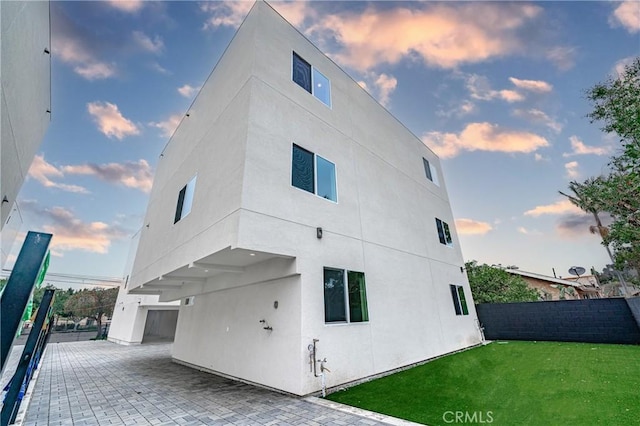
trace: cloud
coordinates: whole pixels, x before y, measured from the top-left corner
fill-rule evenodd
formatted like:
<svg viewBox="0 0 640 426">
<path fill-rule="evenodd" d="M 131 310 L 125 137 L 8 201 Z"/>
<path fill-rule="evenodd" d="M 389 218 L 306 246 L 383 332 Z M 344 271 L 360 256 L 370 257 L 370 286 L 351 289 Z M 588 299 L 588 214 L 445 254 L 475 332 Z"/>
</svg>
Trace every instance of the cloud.
<svg viewBox="0 0 640 426">
<path fill-rule="evenodd" d="M 524 212 L 525 217 L 526 216 L 538 217 L 542 215 L 559 215 L 569 213 L 578 213 L 583 211 L 574 205 L 568 199 L 564 199 L 551 204 L 537 206 L 530 210 Z"/>
<path fill-rule="evenodd" d="M 45 220 L 49 224 L 43 225 L 43 230 L 54 235 L 51 242 L 50 248 L 60 254 L 66 251 L 78 250 L 102 254 L 107 253 L 112 241 L 126 237 L 127 233 L 115 226 L 110 226 L 103 222 L 84 222 L 74 216 L 72 212 L 61 207 L 52 207 L 54 208 L 41 210 L 38 215 Z"/>
<path fill-rule="evenodd" d="M 83 77 L 88 80 L 92 80 L 105 79 L 111 77 L 115 74 L 115 69 L 111 65 L 104 63 L 92 63 L 84 65 L 79 65 L 74 67 L 74 71 L 79 75 Z"/>
<path fill-rule="evenodd" d="M 625 71 L 625 67 L 626 67 L 632 64 L 635 59 L 634 55 L 628 57 L 624 58 L 616 62 L 611 73 L 612 74 L 613 74 L 615 78 L 620 77 Z"/>
<path fill-rule="evenodd" d="M 253 1 L 213 1 L 209 2 L 203 2 L 200 6 L 201 11 L 209 15 L 203 27 L 205 29 L 214 29 L 218 27 L 225 26 L 235 28 L 239 27 L 253 5 Z M 308 1 L 270 1 L 269 4 L 290 23 L 295 26 L 300 26 L 312 11 L 308 6 Z"/>
<path fill-rule="evenodd" d="M 453 157 L 462 151 L 473 151 L 477 150 L 495 152 L 518 153 L 529 153 L 550 145 L 545 138 L 533 133 L 504 129 L 486 122 L 468 124 L 460 134 L 435 132 L 428 132 L 422 136 L 422 141 L 439 155 L 444 158 Z"/>
<path fill-rule="evenodd" d="M 547 93 L 552 91 L 553 86 L 546 82 L 538 80 L 523 80 L 512 77 L 508 79 L 517 87 L 521 89 L 539 93 Z"/>
<path fill-rule="evenodd" d="M 501 99 L 510 103 L 521 101 L 525 99 L 524 95 L 514 90 L 496 90 L 492 89 L 487 77 L 475 74 L 471 74 L 466 77 L 466 86 L 469 91 L 470 95 L 473 99 L 484 100 L 486 101 L 496 99 Z"/>
<path fill-rule="evenodd" d="M 393 92 L 397 86 L 397 79 L 393 76 L 383 73 L 378 75 L 370 73 L 368 77 L 371 81 L 371 85 L 375 90 L 378 100 L 380 104 L 386 107 L 390 101 L 390 97 Z M 368 90 L 368 85 L 363 82 L 365 90 Z"/>
<path fill-rule="evenodd" d="M 537 230 L 529 230 L 524 227 L 521 226 L 517 228 L 517 232 L 518 232 L 524 235 L 539 235 L 543 234 L 539 231 Z"/>
<path fill-rule="evenodd" d="M 56 188 L 64 191 L 76 193 L 88 194 L 89 192 L 86 188 L 76 185 L 70 185 L 52 181 L 51 178 L 63 178 L 64 174 L 60 169 L 49 163 L 45 160 L 43 155 L 37 155 L 36 154 L 27 175 L 35 179 L 45 187 L 50 188 Z"/>
<path fill-rule="evenodd" d="M 144 0 L 107 0 L 106 3 L 112 7 L 126 13 L 135 13 L 144 7 Z"/>
<path fill-rule="evenodd" d="M 162 66 L 157 62 L 152 62 L 150 65 L 151 69 L 161 74 L 167 75 L 171 75 L 173 73 L 172 72 Z"/>
<path fill-rule="evenodd" d="M 185 84 L 177 89 L 177 90 L 180 94 L 186 98 L 192 98 L 194 94 L 198 92 L 199 91 L 201 87 L 200 86 L 196 87 L 190 86 L 189 84 Z"/>
<path fill-rule="evenodd" d="M 564 168 L 565 166 L 566 176 L 570 179 L 575 179 L 579 178 L 580 174 L 578 169 L 579 165 L 577 161 L 570 161 L 572 162 L 565 163 Z"/>
<path fill-rule="evenodd" d="M 235 28 L 239 27 L 254 3 L 250 1 L 214 1 L 210 2 L 204 2 L 200 4 L 201 11 L 210 15 L 203 26 L 204 29 L 214 29 L 221 26 L 227 26 Z"/>
<path fill-rule="evenodd" d="M 64 184 L 52 181 L 52 178 L 62 179 L 67 175 L 90 175 L 95 176 L 104 181 L 111 183 L 118 183 L 128 187 L 138 189 L 144 192 L 149 192 L 151 188 L 153 179 L 153 173 L 147 161 L 142 159 L 137 162 L 111 163 L 101 165 L 92 163 L 76 165 L 68 165 L 57 167 L 49 163 L 45 160 L 43 155 L 36 155 L 29 171 L 29 176 L 35 179 L 46 187 L 51 187 L 61 189 L 65 191 L 86 194 L 90 192 L 82 186 Z"/>
<path fill-rule="evenodd" d="M 513 113 L 514 116 L 522 118 L 535 123 L 539 123 L 545 125 L 556 133 L 560 133 L 562 131 L 563 125 L 559 123 L 550 117 L 545 113 L 538 109 L 532 108 L 527 110 L 519 109 L 514 110 Z"/>
<path fill-rule="evenodd" d="M 483 235 L 487 233 L 494 228 L 488 223 L 465 218 L 461 218 L 459 219 L 455 219 L 455 223 L 456 227 L 458 233 L 462 235 Z"/>
<path fill-rule="evenodd" d="M 98 102 L 92 102 L 87 104 L 88 111 L 92 116 L 97 125 L 100 132 L 110 138 L 114 137 L 120 140 L 127 136 L 140 134 L 139 128 L 132 122 L 123 116 L 116 105 L 108 102 Z"/>
<path fill-rule="evenodd" d="M 592 215 L 584 213 L 573 213 L 564 216 L 559 219 L 556 225 L 556 230 L 561 236 L 568 237 L 572 237 L 589 234 L 589 227 L 594 224 L 594 219 Z"/>
<path fill-rule="evenodd" d="M 545 157 L 538 153 L 535 153 L 534 156 L 535 161 L 546 161 L 549 159 Z"/>
<path fill-rule="evenodd" d="M 173 134 L 183 118 L 183 114 L 174 114 L 167 119 L 163 121 L 159 122 L 153 122 L 149 123 L 150 126 L 155 127 L 161 130 L 162 135 L 168 138 L 172 137 Z"/>
<path fill-rule="evenodd" d="M 546 57 L 557 66 L 560 70 L 565 71 L 569 70 L 573 67 L 575 63 L 576 49 L 572 47 L 564 46 L 556 46 L 558 47 L 549 48 L 546 52 Z"/>
<path fill-rule="evenodd" d="M 144 50 L 152 53 L 157 54 L 161 53 L 164 49 L 164 43 L 161 37 L 157 35 L 152 39 L 141 31 L 134 31 L 132 36 L 134 41 L 138 46 Z"/>
<path fill-rule="evenodd" d="M 142 159 L 137 162 L 113 163 L 104 164 L 100 165 L 92 163 L 82 165 L 68 166 L 62 167 L 62 171 L 69 174 L 92 175 L 107 182 L 116 183 L 148 193 L 151 189 L 153 180 L 153 173 L 147 161 Z"/>
<path fill-rule="evenodd" d="M 104 42 L 96 37 L 95 34 L 80 27 L 72 20 L 67 17 L 61 7 L 52 4 L 51 11 L 51 30 L 53 58 L 71 66 L 76 74 L 90 81 L 114 77 L 117 73 L 116 65 L 101 60 L 98 56 Z"/>
<path fill-rule="evenodd" d="M 633 34 L 640 31 L 640 5 L 637 0 L 629 0 L 618 4 L 609 19 L 609 24 L 615 27 L 621 26 L 627 30 L 631 34 Z"/>
<path fill-rule="evenodd" d="M 429 65 L 444 68 L 453 68 L 463 64 L 477 63 L 520 51 L 525 44 L 517 32 L 541 14 L 542 8 L 528 4 L 498 4 L 473 2 L 452 4 L 428 3 L 410 9 L 402 6 L 384 9 L 371 5 L 364 11 L 326 14 L 304 32 L 318 40 L 325 52 L 332 41 L 340 45 L 332 56 L 340 63 L 359 71 L 367 71 L 381 64 L 396 64 L 404 59 L 420 59 Z"/>
<path fill-rule="evenodd" d="M 605 155 L 609 154 L 611 150 L 610 147 L 598 147 L 588 146 L 583 143 L 577 136 L 573 135 L 569 138 L 573 152 L 569 153 L 563 153 L 563 157 L 567 157 L 577 155 Z"/>
</svg>

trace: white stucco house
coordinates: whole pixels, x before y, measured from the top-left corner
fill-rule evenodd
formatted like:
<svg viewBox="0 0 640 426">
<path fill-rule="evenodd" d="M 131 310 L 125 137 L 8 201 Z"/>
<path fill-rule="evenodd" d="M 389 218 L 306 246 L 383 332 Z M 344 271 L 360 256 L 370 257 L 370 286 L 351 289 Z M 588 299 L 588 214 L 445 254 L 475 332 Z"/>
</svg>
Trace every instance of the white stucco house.
<svg viewBox="0 0 640 426">
<path fill-rule="evenodd" d="M 181 301 L 171 356 L 176 362 L 298 395 L 314 393 L 321 389 L 320 360 L 324 360 L 326 386 L 330 388 L 369 377 L 480 343 L 481 339 L 452 214 L 438 157 L 354 81 L 266 3 L 257 1 L 161 154 L 128 286 L 129 295 L 159 295 L 159 301 Z"/>
<path fill-rule="evenodd" d="M 1 99 L 0 114 L 1 118 L 0 161 L 0 266 L 4 266 L 23 221 L 19 207 L 16 200 L 34 157 L 42 141 L 51 117 L 51 57 L 49 1 L 21 1 L 0 1 L 1 78 Z"/>
</svg>

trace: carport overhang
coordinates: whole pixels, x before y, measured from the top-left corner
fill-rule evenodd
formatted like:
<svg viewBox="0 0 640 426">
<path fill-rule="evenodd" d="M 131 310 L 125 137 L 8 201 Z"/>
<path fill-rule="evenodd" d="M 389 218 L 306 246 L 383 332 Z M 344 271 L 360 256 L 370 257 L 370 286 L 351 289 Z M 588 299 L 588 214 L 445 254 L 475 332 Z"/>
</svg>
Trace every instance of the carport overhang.
<svg viewBox="0 0 640 426">
<path fill-rule="evenodd" d="M 298 276 L 295 257 L 278 254 L 238 248 L 228 247 L 217 252 L 172 270 L 129 290 L 129 294 L 147 294 L 160 296 L 159 302 L 167 302 L 177 300 L 185 297 L 209 293 L 217 291 Z"/>
</svg>

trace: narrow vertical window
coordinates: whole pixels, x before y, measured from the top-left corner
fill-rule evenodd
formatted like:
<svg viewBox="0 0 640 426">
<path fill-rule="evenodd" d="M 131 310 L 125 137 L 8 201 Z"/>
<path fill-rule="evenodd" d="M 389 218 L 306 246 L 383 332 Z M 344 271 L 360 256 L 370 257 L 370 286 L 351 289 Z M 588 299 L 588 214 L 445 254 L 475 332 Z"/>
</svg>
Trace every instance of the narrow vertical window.
<svg viewBox="0 0 640 426">
<path fill-rule="evenodd" d="M 313 68 L 313 95 L 327 106 L 331 107 L 330 84 L 329 79 L 327 78 L 315 68 Z"/>
<path fill-rule="evenodd" d="M 314 154 L 294 144 L 293 146 L 292 163 L 292 185 L 296 187 L 315 194 L 314 173 L 315 175 L 314 166 Z"/>
<path fill-rule="evenodd" d="M 325 322 L 347 322 L 346 311 L 345 284 L 344 281 L 344 271 L 340 270 L 325 268 L 324 271 L 324 288 Z"/>
<path fill-rule="evenodd" d="M 347 272 L 348 278 L 349 300 L 349 322 L 364 322 L 368 321 L 368 311 L 366 293 L 365 280 L 364 273 L 351 271 Z"/>
<path fill-rule="evenodd" d="M 461 315 L 462 311 L 460 305 L 459 297 L 457 289 L 458 288 L 454 285 L 450 285 L 450 289 L 454 306 L 454 308 L 456 315 Z"/>
<path fill-rule="evenodd" d="M 176 223 L 185 217 L 190 213 L 193 201 L 196 181 L 196 176 L 194 176 L 180 191 L 178 195 L 178 199 L 174 219 L 174 224 Z"/>
<path fill-rule="evenodd" d="M 432 173 L 431 168 L 429 161 L 424 158 L 423 159 L 423 163 L 426 176 L 430 181 L 433 181 Z"/>
<path fill-rule="evenodd" d="M 468 315 L 468 309 L 465 296 L 463 287 L 458 285 L 457 289 L 461 307 L 462 313 L 464 315 Z"/>
<path fill-rule="evenodd" d="M 176 210 L 174 218 L 174 224 L 178 222 L 182 217 L 182 213 L 184 201 L 186 190 L 186 186 L 179 191 L 178 198 Z"/>
<path fill-rule="evenodd" d="M 436 224 L 439 240 L 442 245 L 452 246 L 453 244 L 452 238 L 449 226 L 446 222 L 440 220 L 440 219 L 436 218 Z"/>
<path fill-rule="evenodd" d="M 308 63 L 294 52 L 293 55 L 293 81 L 310 93 L 312 93 L 312 84 L 311 65 Z"/>
<path fill-rule="evenodd" d="M 446 222 L 441 222 L 443 223 L 445 239 L 447 245 L 452 245 L 452 239 L 450 231 L 449 226 Z"/>
<path fill-rule="evenodd" d="M 454 308 L 456 315 L 468 315 L 468 309 L 465 296 L 463 287 L 455 285 L 450 285 L 450 289 L 454 306 Z"/>
<path fill-rule="evenodd" d="M 317 181 L 317 195 L 326 199 L 337 201 L 336 181 L 335 172 L 335 165 L 321 157 L 316 155 Z"/>
</svg>

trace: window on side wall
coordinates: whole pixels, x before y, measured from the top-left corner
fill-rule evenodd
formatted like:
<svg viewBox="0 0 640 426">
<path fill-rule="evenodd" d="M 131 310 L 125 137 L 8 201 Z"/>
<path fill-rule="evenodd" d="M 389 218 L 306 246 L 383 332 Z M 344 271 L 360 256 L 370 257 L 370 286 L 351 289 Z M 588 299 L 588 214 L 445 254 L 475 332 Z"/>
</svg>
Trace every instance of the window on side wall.
<svg viewBox="0 0 640 426">
<path fill-rule="evenodd" d="M 331 87 L 330 80 L 314 67 L 313 67 L 306 61 L 293 51 L 293 55 L 292 66 L 293 64 L 292 77 L 293 81 L 315 97 L 329 107 L 331 107 Z"/>
<path fill-rule="evenodd" d="M 332 201 L 337 202 L 337 193 L 335 164 L 297 145 L 293 144 L 292 159 L 292 186 L 293 186 Z"/>
<path fill-rule="evenodd" d="M 440 243 L 449 246 L 453 246 L 449 225 L 445 222 L 437 218 L 436 219 L 436 225 L 439 239 Z"/>
<path fill-rule="evenodd" d="M 324 293 L 325 323 L 344 323 L 365 322 L 369 321 L 366 293 L 365 276 L 363 272 L 347 271 L 342 269 L 324 268 Z"/>
<path fill-rule="evenodd" d="M 468 309 L 465 296 L 463 287 L 456 285 L 450 285 L 450 289 L 454 306 L 454 308 L 456 315 L 468 315 Z"/>
<path fill-rule="evenodd" d="M 193 201 L 196 179 L 197 176 L 194 176 L 179 192 L 175 215 L 174 218 L 174 224 L 176 223 L 185 217 L 190 213 Z"/>
<path fill-rule="evenodd" d="M 430 163 L 427 159 L 423 158 L 423 162 L 425 173 L 427 178 L 435 184 L 439 186 L 438 174 L 436 169 L 434 165 Z"/>
</svg>

